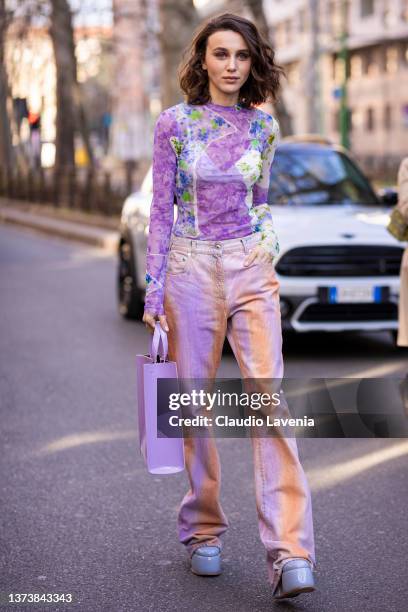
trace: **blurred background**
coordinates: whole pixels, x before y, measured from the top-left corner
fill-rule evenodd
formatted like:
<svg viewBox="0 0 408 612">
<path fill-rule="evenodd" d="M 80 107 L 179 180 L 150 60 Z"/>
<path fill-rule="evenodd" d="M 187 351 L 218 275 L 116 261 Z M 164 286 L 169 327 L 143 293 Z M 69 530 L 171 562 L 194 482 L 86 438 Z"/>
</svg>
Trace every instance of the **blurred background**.
<svg viewBox="0 0 408 612">
<path fill-rule="evenodd" d="M 151 162 L 153 126 L 160 110 L 184 100 L 178 85 L 177 68 L 195 27 L 206 17 L 225 11 L 241 14 L 255 21 L 275 47 L 277 60 L 286 70 L 282 92 L 276 106 L 264 107 L 279 118 L 283 135 L 319 134 L 349 149 L 376 186 L 395 184 L 398 166 L 407 151 L 408 125 L 408 0 L 152 0 L 0 0 L 0 196 L 100 212 L 109 215 L 119 214 L 125 196 L 137 189 Z"/>
</svg>

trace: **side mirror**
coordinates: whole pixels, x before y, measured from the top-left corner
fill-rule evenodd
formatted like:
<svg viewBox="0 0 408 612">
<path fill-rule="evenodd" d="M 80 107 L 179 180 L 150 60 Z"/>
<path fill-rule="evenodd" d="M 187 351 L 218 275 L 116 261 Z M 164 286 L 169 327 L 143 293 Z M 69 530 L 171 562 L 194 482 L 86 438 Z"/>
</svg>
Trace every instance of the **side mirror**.
<svg viewBox="0 0 408 612">
<path fill-rule="evenodd" d="M 393 206 L 397 205 L 398 201 L 398 192 L 396 189 L 392 188 L 383 188 L 378 192 L 378 196 L 381 202 L 384 206 Z"/>
</svg>

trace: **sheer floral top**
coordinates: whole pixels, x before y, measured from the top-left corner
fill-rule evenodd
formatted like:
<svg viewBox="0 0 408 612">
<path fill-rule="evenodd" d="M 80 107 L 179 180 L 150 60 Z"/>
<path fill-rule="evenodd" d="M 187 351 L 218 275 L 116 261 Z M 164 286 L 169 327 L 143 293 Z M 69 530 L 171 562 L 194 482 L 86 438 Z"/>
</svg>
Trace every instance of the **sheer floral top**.
<svg viewBox="0 0 408 612">
<path fill-rule="evenodd" d="M 279 244 L 273 225 L 271 211 L 267 201 L 270 169 L 279 138 L 279 124 L 274 117 L 257 108 L 245 109 L 241 105 L 223 106 L 210 102 L 203 105 L 180 103 L 162 111 L 157 120 L 154 133 L 153 154 L 153 196 L 151 206 L 146 258 L 146 287 L 145 312 L 163 315 L 164 285 L 171 234 L 198 240 L 222 240 L 246 236 L 254 232 L 261 232 L 261 244 L 270 254 L 275 255 L 279 252 Z M 174 213 L 174 196 L 179 210 L 173 227 Z"/>
</svg>

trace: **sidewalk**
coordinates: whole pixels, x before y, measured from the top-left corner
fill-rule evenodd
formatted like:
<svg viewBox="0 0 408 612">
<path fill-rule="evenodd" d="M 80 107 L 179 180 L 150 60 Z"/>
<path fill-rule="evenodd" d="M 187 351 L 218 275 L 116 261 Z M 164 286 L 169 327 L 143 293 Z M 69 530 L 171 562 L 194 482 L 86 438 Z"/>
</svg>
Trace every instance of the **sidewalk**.
<svg viewBox="0 0 408 612">
<path fill-rule="evenodd" d="M 105 217 L 101 215 L 83 212 L 61 207 L 57 208 L 49 205 L 36 204 L 18 200 L 13 200 L 0 197 L 0 222 L 20 225 L 67 239 L 76 240 L 101 248 L 113 253 L 117 252 L 119 236 L 119 225 L 120 219 L 119 215 L 114 217 Z"/>
</svg>

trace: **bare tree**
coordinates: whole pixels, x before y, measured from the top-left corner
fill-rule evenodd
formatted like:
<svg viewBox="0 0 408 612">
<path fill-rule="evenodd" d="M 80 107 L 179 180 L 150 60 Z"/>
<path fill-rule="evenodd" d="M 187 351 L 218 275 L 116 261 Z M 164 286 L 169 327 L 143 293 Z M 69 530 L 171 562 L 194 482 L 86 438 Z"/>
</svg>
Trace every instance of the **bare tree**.
<svg viewBox="0 0 408 612">
<path fill-rule="evenodd" d="M 51 0 L 51 24 L 49 30 L 53 46 L 56 65 L 56 74 L 57 82 L 56 91 L 57 107 L 56 130 L 56 168 L 72 167 L 75 165 L 74 154 L 75 115 L 74 106 L 74 84 L 76 80 L 76 73 L 73 35 L 71 11 L 67 0 Z"/>
<path fill-rule="evenodd" d="M 123 162 L 126 175 L 127 192 L 133 191 L 135 173 L 139 171 L 141 160 L 150 154 L 148 138 L 149 112 L 147 90 L 149 77 L 144 69 L 147 47 L 150 43 L 148 32 L 150 27 L 149 20 L 148 3 L 144 0 L 113 0 L 113 9 L 115 69 L 112 90 L 113 121 L 110 142 L 110 150 L 114 158 Z"/>
<path fill-rule="evenodd" d="M 181 101 L 182 95 L 178 84 L 177 71 L 179 65 L 182 58 L 182 53 L 188 44 L 192 36 L 192 32 L 199 22 L 199 16 L 192 0 L 179 0 L 175 3 L 174 0 L 159 0 L 161 31 L 159 36 L 162 54 L 162 106 L 166 108 Z"/>
<path fill-rule="evenodd" d="M 74 156 L 74 139 L 75 129 L 78 124 L 91 164 L 94 160 L 89 140 L 89 135 L 85 113 L 81 98 L 81 94 L 77 78 L 77 70 L 71 8 L 67 0 L 51 0 L 51 22 L 49 30 L 53 45 L 56 66 L 57 86 L 56 155 L 56 168 L 74 167 L 75 163 Z"/>
<path fill-rule="evenodd" d="M 0 0 L 0 167 L 9 172 L 12 166 L 12 148 L 10 128 L 10 124 L 7 109 L 7 101 L 9 88 L 4 58 L 4 53 L 5 39 L 8 22 L 5 4 L 5 0 Z"/>
<path fill-rule="evenodd" d="M 74 167 L 75 152 L 74 145 L 75 129 L 79 130 L 91 164 L 93 163 L 92 149 L 90 144 L 88 124 L 83 103 L 81 89 L 77 79 L 77 69 L 73 28 L 72 22 L 73 16 L 69 0 L 17 0 L 9 5 L 10 22 L 18 23 L 17 34 L 20 41 L 28 35 L 31 28 L 42 27 L 46 26 L 52 42 L 56 69 L 56 92 L 57 108 L 56 131 L 56 168 Z M 4 18 L 0 17 L 0 35 L 3 34 Z M 6 0 L 1 0 L 0 10 L 5 5 Z M 2 86 L 1 92 L 5 91 Z"/>
</svg>

